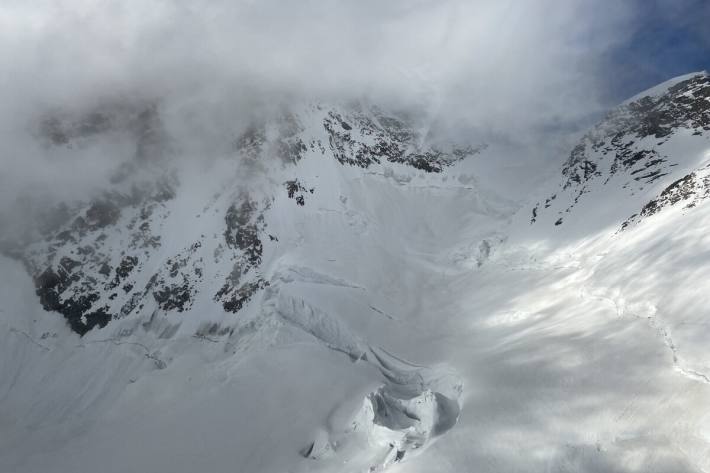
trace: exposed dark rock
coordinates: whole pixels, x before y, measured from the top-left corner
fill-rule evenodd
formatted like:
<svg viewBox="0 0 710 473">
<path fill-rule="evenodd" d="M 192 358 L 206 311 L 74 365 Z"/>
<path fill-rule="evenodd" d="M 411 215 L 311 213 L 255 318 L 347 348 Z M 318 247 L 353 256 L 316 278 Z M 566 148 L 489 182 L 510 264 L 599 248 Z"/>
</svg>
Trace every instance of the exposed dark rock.
<svg viewBox="0 0 710 473">
<path fill-rule="evenodd" d="M 361 134 L 367 135 L 374 144 L 367 144 L 361 140 L 353 137 L 353 126 L 345 122 L 342 116 L 334 112 L 330 113 L 323 123 L 324 128 L 328 134 L 328 143 L 335 158 L 342 164 L 365 168 L 384 161 L 404 164 L 426 172 L 435 173 L 441 172 L 443 168 L 480 151 L 471 147 L 455 149 L 448 153 L 432 148 L 421 148 L 416 134 L 405 119 L 387 115 L 376 108 L 373 113 L 376 121 L 371 118 L 373 115 L 357 112 L 352 115 L 352 121 Z"/>
<path fill-rule="evenodd" d="M 631 224 L 644 218 L 655 214 L 666 208 L 677 204 L 681 202 L 687 202 L 685 208 L 691 208 L 710 197 L 710 175 L 708 175 L 708 166 L 697 171 L 690 173 L 675 181 L 669 185 L 655 198 L 646 203 L 639 213 L 631 216 L 621 225 L 621 230 L 626 229 Z M 702 178 L 698 173 L 703 172 Z"/>
<path fill-rule="evenodd" d="M 133 256 L 127 256 L 122 259 L 120 264 L 115 271 L 115 280 L 119 281 L 126 278 L 129 274 L 135 267 L 137 265 L 138 261 L 137 257 Z"/>
<path fill-rule="evenodd" d="M 670 87 L 666 93 L 652 97 L 645 97 L 618 107 L 581 139 L 580 143 L 573 149 L 562 170 L 563 179 L 562 190 L 569 189 L 573 201 L 565 211 L 569 212 L 589 189 L 588 183 L 605 174 L 603 184 L 607 184 L 614 176 L 622 174 L 629 177 L 629 181 L 622 186 L 631 190 L 641 190 L 645 185 L 652 184 L 670 173 L 674 165 L 668 157 L 661 154 L 662 146 L 677 129 L 687 129 L 697 133 L 710 130 L 710 76 L 701 74 Z M 658 141 L 654 145 L 642 146 L 643 140 L 650 138 Z M 531 224 L 538 219 L 539 206 L 535 208 Z M 606 159 L 611 159 L 608 169 L 604 164 Z M 552 196 L 546 203 L 545 208 L 549 207 Z"/>
<path fill-rule="evenodd" d="M 110 321 L 111 317 L 103 307 L 92 311 L 92 306 L 100 297 L 98 293 L 89 292 L 75 297 L 62 300 L 61 295 L 75 280 L 63 268 L 56 272 L 52 268 L 48 268 L 35 278 L 36 292 L 44 309 L 61 313 L 76 333 L 83 335 L 96 326 L 103 327 Z"/>
<path fill-rule="evenodd" d="M 261 263 L 263 248 L 261 240 L 265 227 L 263 211 L 257 202 L 250 199 L 245 193 L 240 199 L 240 203 L 231 205 L 228 210 L 225 219 L 227 226 L 225 233 L 225 240 L 228 247 L 235 251 L 235 262 L 232 270 L 221 289 L 217 293 L 213 299 L 221 302 L 226 311 L 236 313 L 260 290 L 264 288 L 269 284 L 254 272 Z"/>
<path fill-rule="evenodd" d="M 252 266 L 257 266 L 261 263 L 261 259 L 263 251 L 262 243 L 259 237 L 260 230 L 263 225 L 263 214 L 258 212 L 258 206 L 256 202 L 249 199 L 248 195 L 244 195 L 240 204 L 232 204 L 228 209 L 225 218 L 226 227 L 224 235 L 228 247 L 241 250 L 246 254 L 248 262 Z"/>
<path fill-rule="evenodd" d="M 287 181 L 286 180 L 285 184 L 289 198 L 294 199 L 299 206 L 305 206 L 305 196 L 306 192 L 313 193 L 315 189 L 311 188 L 310 190 L 305 187 L 300 183 L 298 179 Z"/>
<path fill-rule="evenodd" d="M 110 201 L 96 201 L 86 212 L 85 224 L 90 230 L 94 230 L 115 224 L 117 222 L 121 212 L 119 207 Z"/>
<path fill-rule="evenodd" d="M 584 144 L 579 144 L 572 151 L 569 159 L 564 166 L 561 173 L 568 179 L 563 186 L 564 190 L 575 184 L 580 184 L 590 179 L 594 176 L 599 176 L 602 174 L 597 171 L 597 164 L 587 159 L 586 148 Z"/>
<path fill-rule="evenodd" d="M 111 271 L 111 267 L 105 262 L 104 261 L 101 265 L 100 269 L 98 270 L 99 274 L 101 274 L 107 277 L 110 275 Z"/>
<path fill-rule="evenodd" d="M 276 153 L 283 161 L 295 163 L 299 161 L 302 157 L 303 153 L 307 151 L 307 147 L 300 138 L 293 138 L 289 139 L 283 139 L 276 142 Z"/>
<path fill-rule="evenodd" d="M 176 310 L 181 312 L 188 308 L 191 301 L 192 291 L 188 281 L 185 281 L 181 284 L 173 284 L 160 287 L 152 292 L 154 298 L 161 309 L 165 311 Z"/>
<path fill-rule="evenodd" d="M 248 128 L 236 141 L 234 147 L 242 156 L 255 160 L 259 158 L 267 148 L 284 162 L 294 164 L 301 160 L 308 148 L 298 135 L 303 129 L 295 116 L 289 113 L 284 113 L 275 123 L 277 130 L 277 136 L 272 140 L 267 140 L 266 125 L 262 123 Z"/>
<path fill-rule="evenodd" d="M 74 141 L 110 131 L 126 132 L 135 139 L 135 159 L 118 167 L 107 190 L 92 202 L 46 212 L 58 217 L 41 235 L 42 241 L 22 255 L 35 278 L 37 293 L 44 308 L 62 313 L 73 329 L 82 335 L 92 328 L 105 326 L 111 319 L 127 316 L 141 310 L 182 312 L 191 307 L 203 277 L 213 274 L 205 270 L 200 251 L 200 242 L 158 261 L 152 257 L 162 244 L 163 222 L 171 208 L 164 203 L 175 198 L 176 178 L 173 174 L 157 175 L 156 161 L 171 150 L 157 104 L 148 104 L 119 111 L 99 109 L 77 117 L 54 116 L 43 121 L 40 132 L 48 146 L 74 146 Z M 377 110 L 373 114 L 356 110 L 346 116 L 330 114 L 324 123 L 328 138 L 304 142 L 303 127 L 296 116 L 286 113 L 278 121 L 269 123 L 268 134 L 263 124 L 249 129 L 236 140 L 235 148 L 252 166 L 266 155 L 279 158 L 286 164 L 296 163 L 309 152 L 327 153 L 329 145 L 340 163 L 365 167 L 380 162 L 400 163 L 425 172 L 439 172 L 445 167 L 478 151 L 470 148 L 455 149 L 447 152 L 424 146 L 407 117 L 391 116 Z M 210 259 L 229 261 L 233 269 L 213 298 L 228 312 L 237 312 L 269 285 L 260 271 L 264 254 L 263 241 L 278 242 L 278 237 L 266 233 L 264 213 L 273 200 L 256 201 L 245 193 L 229 206 L 224 216 L 224 241 L 210 248 Z M 304 206 L 316 189 L 295 179 L 285 183 L 287 194 L 299 206 Z"/>
<path fill-rule="evenodd" d="M 60 265 L 66 272 L 71 273 L 73 269 L 80 265 L 80 263 L 79 262 L 67 257 L 63 257 L 60 261 Z"/>
<path fill-rule="evenodd" d="M 190 308 L 197 290 L 198 285 L 202 279 L 202 271 L 203 259 L 197 256 L 197 251 L 203 245 L 198 241 L 183 251 L 177 256 L 168 259 L 161 270 L 154 274 L 146 287 L 146 291 L 150 291 L 161 310 L 182 312 Z"/>
<path fill-rule="evenodd" d="M 264 289 L 270 284 L 266 281 L 260 278 L 259 279 L 245 283 L 237 289 L 228 292 L 229 296 L 223 303 L 223 307 L 225 311 L 235 313 L 239 311 L 258 291 Z"/>
<path fill-rule="evenodd" d="M 253 126 L 246 130 L 236 141 L 234 147 L 238 151 L 249 157 L 254 158 L 258 157 L 261 152 L 266 141 L 266 135 L 264 127 Z"/>
</svg>

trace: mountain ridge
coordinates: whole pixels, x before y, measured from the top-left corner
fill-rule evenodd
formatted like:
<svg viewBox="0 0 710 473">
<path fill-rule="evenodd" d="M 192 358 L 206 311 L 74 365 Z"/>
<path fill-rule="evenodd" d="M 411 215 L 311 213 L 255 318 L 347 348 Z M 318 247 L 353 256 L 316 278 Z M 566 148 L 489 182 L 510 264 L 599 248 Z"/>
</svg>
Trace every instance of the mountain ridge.
<svg viewBox="0 0 710 473">
<path fill-rule="evenodd" d="M 710 219 L 705 199 L 710 77 L 695 74 L 620 107 L 581 140 L 538 205 L 510 201 L 504 189 L 476 174 L 472 165 L 493 155 L 486 146 L 429 147 L 426 128 L 380 110 L 317 105 L 254 124 L 235 138 L 229 155 L 209 163 L 171 161 L 175 145 L 160 123 L 160 107 L 133 110 L 115 126 L 133 129 L 135 159 L 121 167 L 110 187 L 97 198 L 67 205 L 26 245 L 11 248 L 12 260 L 2 256 L 0 368 L 0 468 L 9 471 L 296 471 L 462 471 L 474 464 L 486 471 L 699 471 L 709 468 L 708 416 L 699 415 L 708 398 L 710 366 L 704 347 L 706 324 L 702 291 L 710 245 L 701 225 Z M 104 119 L 71 120 L 50 126 L 47 146 L 72 146 L 112 129 Z"/>
</svg>

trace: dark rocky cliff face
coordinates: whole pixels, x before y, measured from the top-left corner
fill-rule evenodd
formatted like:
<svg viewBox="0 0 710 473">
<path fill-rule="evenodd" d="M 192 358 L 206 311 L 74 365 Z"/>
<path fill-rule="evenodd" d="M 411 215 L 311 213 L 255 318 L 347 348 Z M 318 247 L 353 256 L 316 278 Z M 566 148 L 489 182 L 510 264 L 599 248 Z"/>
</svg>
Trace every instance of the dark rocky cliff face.
<svg viewBox="0 0 710 473">
<path fill-rule="evenodd" d="M 82 140 L 121 129 L 135 139 L 134 159 L 118 167 L 107 190 L 90 202 L 58 204 L 32 242 L 8 252 L 23 261 L 34 279 L 37 295 L 45 309 L 61 314 L 78 335 L 108 325 L 112 319 L 134 316 L 152 320 L 160 314 L 179 316 L 201 299 L 228 313 L 237 314 L 271 283 L 266 262 L 286 240 L 271 229 L 269 221 L 280 212 L 308 212 L 311 200 L 320 198 L 313 177 L 300 172 L 303 159 L 325 159 L 347 168 L 398 166 L 413 173 L 441 173 L 449 166 L 479 152 L 482 148 L 462 147 L 445 150 L 421 144 L 427 142 L 407 118 L 373 109 L 313 106 L 306 114 L 286 113 L 269 122 L 254 124 L 234 140 L 233 157 L 247 177 L 234 175 L 234 184 L 217 189 L 190 223 L 170 224 L 181 216 L 183 186 L 171 160 L 172 143 L 162 123 L 159 106 L 103 108 L 79 117 L 56 115 L 39 122 L 37 136 L 46 146 L 75 147 Z M 619 107 L 583 137 L 564 164 L 559 189 L 532 209 L 531 224 L 546 215 L 558 227 L 586 195 L 608 186 L 619 186 L 631 195 L 647 186 L 667 182 L 664 189 L 622 224 L 622 229 L 679 202 L 692 207 L 710 195 L 710 169 L 706 166 L 680 176 L 672 176 L 678 163 L 664 145 L 679 133 L 710 137 L 710 76 L 702 74 L 675 84 L 660 95 L 645 97 Z M 176 245 L 172 234 L 187 225 L 197 226 L 190 239 Z M 270 180 L 259 177 L 268 171 Z"/>
<path fill-rule="evenodd" d="M 694 136 L 710 136 L 710 75 L 700 74 L 675 84 L 659 95 L 646 96 L 621 106 L 612 112 L 581 139 L 562 168 L 562 180 L 560 190 L 535 206 L 532 211 L 531 223 L 535 223 L 541 214 L 545 213 L 555 199 L 564 201 L 564 205 L 557 209 L 556 225 L 563 225 L 566 215 L 571 212 L 585 195 L 597 190 L 613 181 L 615 187 L 621 178 L 621 187 L 631 195 L 642 190 L 646 187 L 669 179 L 679 164 L 677 158 L 666 146 L 673 137 L 680 133 L 687 133 Z M 635 217 L 650 215 L 648 209 Z M 658 203 L 671 201 L 661 198 Z"/>
<path fill-rule="evenodd" d="M 319 128 L 307 128 L 297 114 L 287 113 L 269 123 L 253 125 L 234 141 L 234 159 L 252 172 L 277 158 L 279 172 L 288 177 L 279 184 L 250 191 L 236 176 L 232 188 L 215 189 L 213 198 L 203 205 L 199 236 L 182 247 L 175 247 L 169 223 L 180 211 L 181 182 L 171 163 L 171 141 L 162 124 L 158 105 L 151 105 L 142 109 L 105 107 L 81 117 L 53 116 L 40 122 L 38 136 L 47 146 L 72 147 L 82 140 L 120 129 L 135 137 L 134 159 L 115 170 L 111 188 L 91 202 L 56 206 L 62 209 L 61 218 L 40 232 L 41 237 L 24 246 L 13 248 L 12 255 L 24 261 L 35 282 L 37 296 L 46 310 L 60 313 L 76 333 L 83 335 L 92 329 L 105 327 L 112 319 L 134 316 L 152 320 L 159 314 L 179 314 L 191 308 L 204 291 L 217 309 L 236 314 L 270 283 L 262 262 L 280 243 L 278 236 L 270 233 L 268 222 L 276 196 L 284 193 L 297 204 L 287 211 L 298 212 L 319 189 L 306 185 L 307 180 L 296 178 L 299 163 L 309 152 L 343 165 L 365 168 L 386 163 L 405 166 L 417 172 L 439 173 L 448 166 L 479 151 L 472 148 L 455 148 L 447 152 L 421 145 L 422 138 L 404 118 L 374 110 L 313 107 L 321 115 Z"/>
</svg>

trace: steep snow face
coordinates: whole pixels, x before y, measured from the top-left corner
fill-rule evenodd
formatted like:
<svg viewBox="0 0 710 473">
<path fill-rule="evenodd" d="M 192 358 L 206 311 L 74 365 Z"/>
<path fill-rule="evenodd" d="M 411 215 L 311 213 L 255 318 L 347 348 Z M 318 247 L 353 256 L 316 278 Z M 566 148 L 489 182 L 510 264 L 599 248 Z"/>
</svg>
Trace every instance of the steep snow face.
<svg viewBox="0 0 710 473">
<path fill-rule="evenodd" d="M 691 204 L 705 196 L 703 177 L 710 158 L 707 154 L 710 125 L 710 75 L 701 73 L 673 81 L 640 95 L 616 109 L 588 133 L 572 151 L 562 170 L 563 179 L 559 187 L 533 208 L 530 223 L 576 226 L 582 233 L 612 223 L 622 215 L 627 220 L 624 226 L 657 212 L 664 206 L 682 201 Z"/>
<path fill-rule="evenodd" d="M 705 281 L 710 280 L 706 163 L 710 150 L 707 74 L 678 78 L 623 105 L 584 137 L 538 204 L 511 202 L 505 189 L 480 176 L 481 165 L 495 150 L 465 147 L 433 148 L 413 120 L 363 106 L 308 106 L 254 126 L 236 139 L 231 154 L 208 165 L 172 165 L 170 141 L 153 112 L 129 111 L 99 128 L 129 127 L 144 151 L 98 200 L 64 205 L 31 244 L 7 249 L 14 259 L 0 258 L 0 328 L 0 470 L 12 472 L 138 471 L 359 472 L 546 471 L 707 471 L 710 467 L 710 365 Z M 66 140 L 48 140 L 58 147 L 87 135 L 79 120 L 54 123 Z"/>
<path fill-rule="evenodd" d="M 123 416 L 136 416 L 157 398 L 147 393 L 148 404 L 135 404 L 129 391 L 144 379 L 149 379 L 147 390 L 159 389 L 163 373 L 169 373 L 165 390 L 189 389 L 183 382 L 193 370 L 205 370 L 211 379 L 199 378 L 209 392 L 214 372 L 235 382 L 218 394 L 213 404 L 225 409 L 232 394 L 241 399 L 232 422 L 242 425 L 255 403 L 271 414 L 248 421 L 261 423 L 265 432 L 279 428 L 273 422 L 294 424 L 278 437 L 284 451 L 272 458 L 247 458 L 258 446 L 260 438 L 236 427 L 239 459 L 248 471 L 290 469 L 351 463 L 353 471 L 383 468 L 409 459 L 451 429 L 458 420 L 464 387 L 459 375 L 441 360 L 432 360 L 432 366 L 420 366 L 389 355 L 387 338 L 378 327 L 383 323 L 396 327 L 400 322 L 389 293 L 409 277 L 406 305 L 418 306 L 413 290 L 428 261 L 458 241 L 457 232 L 474 224 L 486 235 L 515 209 L 495 193 L 474 187 L 470 163 L 485 147 L 432 147 L 411 120 L 370 107 L 315 105 L 283 113 L 274 120 L 256 124 L 236 139 L 231 155 L 205 166 L 172 161 L 170 142 L 156 110 L 120 112 L 121 119 L 82 118 L 43 125 L 41 132 L 50 146 L 71 146 L 75 141 L 128 123 L 146 126 L 138 135 L 136 158 L 114 175 L 111 186 L 95 201 L 57 205 L 54 217 L 28 245 L 10 247 L 8 252 L 24 264 L 33 282 L 36 301 L 12 304 L 4 319 L 9 328 L 4 353 L 9 373 L 2 388 L 10 424 L 7 449 L 31 439 L 40 444 L 57 429 L 97 429 L 91 436 L 132 436 Z M 33 454 L 39 451 L 29 447 L 20 456 L 2 455 L 5 468 L 100 469 L 97 458 L 75 453 L 87 439 L 69 437 L 60 459 Z M 233 470 L 232 463 L 222 460 L 175 465 L 144 452 L 137 456 L 139 468 Z M 289 376 L 273 373 L 287 356 L 292 364 Z M 44 382 L 51 386 L 53 401 L 36 391 Z M 89 120 L 106 124 L 96 130 L 77 125 Z M 243 382 L 260 388 L 233 394 Z M 62 406 L 61 417 L 48 414 L 52 406 Z M 471 209 L 470 217 L 459 214 L 462 203 Z M 292 389 L 304 391 L 293 400 L 286 400 Z M 260 384 L 252 376 L 278 378 Z M 7 260 L 5 274 L 19 271 Z M 24 343 L 30 343 L 38 353 L 26 353 Z M 182 402 L 168 396 L 174 409 Z M 97 416 L 108 420 L 92 427 Z M 332 392 L 332 382 L 344 388 Z M 317 398 L 317 405 L 302 407 Z"/>
<path fill-rule="evenodd" d="M 707 336 L 701 293 L 707 270 L 707 242 L 703 234 L 707 219 L 706 201 L 710 194 L 710 75 L 705 72 L 676 78 L 637 96 L 623 104 L 583 137 L 562 168 L 561 182 L 550 196 L 534 206 L 529 226 L 522 212 L 517 219 L 517 242 L 536 240 L 542 259 L 550 255 L 558 261 L 564 254 L 586 271 L 589 277 L 580 290 L 584 297 L 592 296 L 612 303 L 619 317 L 636 317 L 647 321 L 668 348 L 677 372 L 703 383 L 709 382 L 708 369 L 710 365 L 703 340 Z M 586 255 L 584 265 L 572 255 Z"/>
<path fill-rule="evenodd" d="M 151 106 L 132 120 L 144 128 L 138 141 L 135 160 L 114 176 L 113 187 L 93 202 L 59 206 L 55 217 L 65 221 L 47 230 L 40 241 L 14 251 L 25 261 L 34 280 L 43 308 L 61 313 L 80 336 L 95 327 L 103 328 L 113 319 L 131 317 L 144 318 L 158 311 L 165 313 L 186 312 L 200 299 L 217 301 L 227 312 L 236 313 L 269 284 L 261 266 L 287 245 L 278 243 L 288 229 L 273 230 L 272 220 L 294 205 L 282 198 L 284 194 L 298 206 L 312 205 L 316 193 L 334 206 L 346 206 L 328 178 L 338 179 L 340 172 L 332 162 L 378 172 L 395 180 L 411 181 L 417 174 L 435 174 L 480 150 L 468 147 L 443 150 L 422 146 L 423 136 L 401 119 L 371 108 L 340 109 L 316 106 L 296 114 L 288 112 L 273 122 L 254 126 L 236 140 L 233 163 L 220 163 L 216 172 L 179 176 L 176 169 L 161 177 L 160 156 L 170 151 L 155 108 Z M 56 119 L 42 121 L 41 131 L 53 146 L 67 146 L 80 137 L 111 130 L 111 119 L 96 111 L 87 118 L 65 124 Z M 198 182 L 216 179 L 214 187 Z"/>
</svg>

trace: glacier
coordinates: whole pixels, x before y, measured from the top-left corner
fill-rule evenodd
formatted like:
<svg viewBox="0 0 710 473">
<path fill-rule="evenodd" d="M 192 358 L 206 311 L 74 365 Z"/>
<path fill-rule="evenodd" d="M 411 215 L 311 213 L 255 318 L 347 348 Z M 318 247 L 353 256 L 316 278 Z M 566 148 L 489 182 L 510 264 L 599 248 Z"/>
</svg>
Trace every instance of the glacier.
<svg viewBox="0 0 710 473">
<path fill-rule="evenodd" d="M 79 146 L 126 129 L 135 141 L 135 156 L 96 200 L 68 202 L 46 213 L 44 226 L 29 238 L 4 244 L 0 268 L 0 472 L 50 472 L 418 472 L 489 471 L 564 472 L 707 471 L 710 467 L 710 369 L 706 281 L 710 281 L 710 238 L 704 224 L 710 217 L 710 75 L 698 72 L 666 83 L 621 104 L 583 137 L 552 177 L 543 182 L 527 168 L 496 169 L 496 146 L 431 145 L 425 124 L 365 104 L 309 104 L 283 112 L 239 135 L 228 153 L 207 165 L 171 160 L 170 138 L 161 127 L 159 108 L 106 110 L 42 122 L 39 135 L 51 147 Z"/>
</svg>

